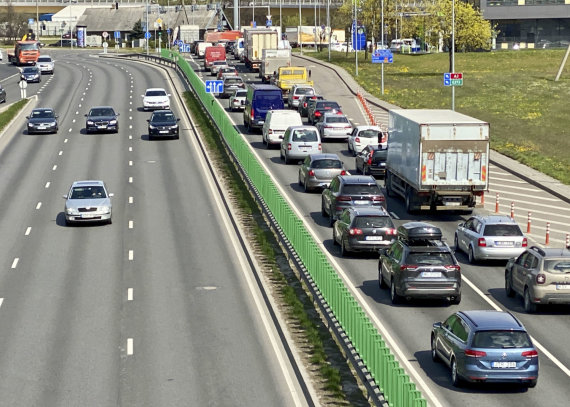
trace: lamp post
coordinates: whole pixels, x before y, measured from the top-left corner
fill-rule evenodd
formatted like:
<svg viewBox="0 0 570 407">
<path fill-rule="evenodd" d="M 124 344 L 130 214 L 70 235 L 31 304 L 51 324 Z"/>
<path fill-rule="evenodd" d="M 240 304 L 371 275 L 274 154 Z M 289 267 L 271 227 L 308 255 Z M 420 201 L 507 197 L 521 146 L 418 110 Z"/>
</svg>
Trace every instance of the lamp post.
<svg viewBox="0 0 570 407">
<path fill-rule="evenodd" d="M 280 20 L 281 33 L 283 34 L 283 30 L 282 17 L 282 0 L 280 0 L 280 7 L 279 14 L 280 12 L 279 16 Z"/>
<path fill-rule="evenodd" d="M 355 76 L 358 76 L 358 49 L 359 47 L 357 23 L 357 1 L 359 0 L 354 0 L 354 15 L 353 36 L 353 47 L 355 51 Z"/>
<path fill-rule="evenodd" d="M 71 3 L 72 5 L 72 0 L 69 1 L 70 7 L 69 5 L 70 9 L 70 48 L 73 49 L 73 42 L 72 17 L 72 8 Z"/>
<path fill-rule="evenodd" d="M 148 0 L 146 0 L 146 8 L 145 12 L 146 16 L 146 22 L 145 37 L 145 41 L 146 55 L 149 55 L 149 48 L 148 46 L 149 38 L 147 38 L 147 34 L 149 31 L 149 22 L 148 17 L 149 5 Z"/>
<path fill-rule="evenodd" d="M 332 32 L 330 24 L 330 0 L 328 0 L 327 3 L 327 19 L 328 39 L 328 60 L 330 63 L 331 55 L 331 38 Z"/>
<path fill-rule="evenodd" d="M 298 37 L 298 41 L 300 45 L 300 51 L 301 55 L 303 55 L 302 40 L 301 26 L 302 22 L 301 5 L 301 0 L 299 0 L 299 20 Z"/>
<path fill-rule="evenodd" d="M 39 41 L 39 11 L 38 0 L 36 0 L 36 40 Z"/>
<path fill-rule="evenodd" d="M 453 74 L 455 72 L 454 57 L 455 51 L 454 53 L 455 43 L 455 0 L 452 0 L 452 24 L 451 47 L 451 70 Z M 455 86 L 451 86 L 452 90 L 452 106 L 451 110 L 455 111 Z"/>
<path fill-rule="evenodd" d="M 381 49 L 384 50 L 384 0 L 382 0 L 381 3 Z M 384 92 L 384 63 L 382 63 L 381 66 L 381 93 L 383 96 Z"/>
</svg>

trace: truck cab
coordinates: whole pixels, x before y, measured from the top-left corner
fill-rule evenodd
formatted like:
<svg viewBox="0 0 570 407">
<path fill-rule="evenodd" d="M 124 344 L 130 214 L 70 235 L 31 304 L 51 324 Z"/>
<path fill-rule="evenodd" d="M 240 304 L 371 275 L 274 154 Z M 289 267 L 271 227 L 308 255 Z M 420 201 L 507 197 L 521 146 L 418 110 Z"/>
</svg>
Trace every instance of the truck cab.
<svg viewBox="0 0 570 407">
<path fill-rule="evenodd" d="M 13 50 L 8 51 L 8 60 L 15 65 L 19 65 L 28 64 L 34 65 L 37 61 L 40 54 L 40 49 L 39 42 L 34 40 L 26 40 L 24 41 L 16 41 L 16 43 Z"/>
<path fill-rule="evenodd" d="M 282 92 L 284 98 L 287 98 L 290 91 L 294 85 L 305 85 L 313 88 L 313 81 L 309 79 L 308 72 L 305 67 L 280 67 L 277 72 L 277 75 L 275 81 L 276 86 L 280 88 Z"/>
</svg>

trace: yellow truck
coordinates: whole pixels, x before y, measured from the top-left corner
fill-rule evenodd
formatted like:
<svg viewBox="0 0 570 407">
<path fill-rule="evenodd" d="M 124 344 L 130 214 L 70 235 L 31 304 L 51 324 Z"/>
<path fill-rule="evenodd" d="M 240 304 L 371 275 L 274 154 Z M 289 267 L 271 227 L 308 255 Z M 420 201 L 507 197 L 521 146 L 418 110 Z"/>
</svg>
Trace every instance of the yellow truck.
<svg viewBox="0 0 570 407">
<path fill-rule="evenodd" d="M 287 97 L 289 92 L 294 85 L 298 85 L 300 84 L 309 86 L 313 86 L 313 81 L 309 79 L 309 75 L 306 67 L 285 67 L 279 67 L 277 74 L 274 78 L 274 84 L 282 90 L 283 96 L 285 98 Z"/>
</svg>

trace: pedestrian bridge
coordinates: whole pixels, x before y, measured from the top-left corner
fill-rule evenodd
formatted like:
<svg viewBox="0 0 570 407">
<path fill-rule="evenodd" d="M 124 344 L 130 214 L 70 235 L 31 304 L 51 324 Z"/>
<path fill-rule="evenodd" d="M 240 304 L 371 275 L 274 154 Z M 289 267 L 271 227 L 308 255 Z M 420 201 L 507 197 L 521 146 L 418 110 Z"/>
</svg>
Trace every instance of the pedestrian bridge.
<svg viewBox="0 0 570 407">
<path fill-rule="evenodd" d="M 138 5 L 151 4 L 155 7 L 155 0 L 10 0 L 0 0 L 0 6 L 7 6 L 10 4 L 15 7 L 34 6 L 63 6 L 73 4 L 87 5 L 94 6 L 114 5 L 115 3 L 131 5 Z M 342 5 L 345 0 L 238 0 L 240 7 L 277 7 L 281 6 L 287 8 L 298 7 L 300 2 L 302 7 L 326 6 L 330 2 L 331 7 L 338 7 Z M 210 8 L 215 9 L 218 4 L 211 4 L 207 5 L 194 5 L 195 9 Z M 171 7 L 175 7 L 174 2 L 177 0 L 173 0 Z M 227 6 L 231 7 L 234 2 L 230 2 Z"/>
</svg>

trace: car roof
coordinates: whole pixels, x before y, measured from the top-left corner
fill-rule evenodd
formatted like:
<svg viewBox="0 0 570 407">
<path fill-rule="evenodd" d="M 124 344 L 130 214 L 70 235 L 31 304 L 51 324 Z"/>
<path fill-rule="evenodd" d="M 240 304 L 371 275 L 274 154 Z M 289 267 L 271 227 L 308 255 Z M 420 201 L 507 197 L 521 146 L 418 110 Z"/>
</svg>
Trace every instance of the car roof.
<svg viewBox="0 0 570 407">
<path fill-rule="evenodd" d="M 493 329 L 510 330 L 525 330 L 525 329 L 521 322 L 509 312 L 490 310 L 470 310 L 468 311 L 461 311 L 457 313 L 463 317 L 463 319 L 468 321 L 474 326 L 476 330 L 489 330 Z"/>
<path fill-rule="evenodd" d="M 357 131 L 370 130 L 374 130 L 381 131 L 380 127 L 379 126 L 363 125 L 358 125 L 360 126 L 356 126 Z"/>
<path fill-rule="evenodd" d="M 145 92 L 152 91 L 165 91 L 165 89 L 163 88 L 147 88 Z"/>
<path fill-rule="evenodd" d="M 106 108 L 110 108 L 114 110 L 115 109 L 111 106 L 92 106 L 90 109 Z"/>
<path fill-rule="evenodd" d="M 174 112 L 170 109 L 157 109 L 159 110 L 155 110 L 154 109 L 153 114 L 156 113 L 170 113 L 174 114 Z"/>
<path fill-rule="evenodd" d="M 330 112 L 326 112 L 324 115 L 325 119 L 327 117 L 346 117 L 346 115 L 337 113 Z"/>
<path fill-rule="evenodd" d="M 53 111 L 53 109 L 51 108 L 35 108 L 31 111 Z"/>
<path fill-rule="evenodd" d="M 274 85 L 266 84 L 250 84 L 249 86 L 254 90 L 277 90 L 281 91 L 282 90 L 278 87 Z"/>
<path fill-rule="evenodd" d="M 79 181 L 75 181 L 73 182 L 72 187 L 83 186 L 104 186 L 104 182 L 100 180 L 83 180 Z"/>
<path fill-rule="evenodd" d="M 542 248 L 535 246 L 533 246 L 528 250 L 536 252 L 542 256 L 551 258 L 552 257 L 570 257 L 570 250 L 566 248 Z"/>
<path fill-rule="evenodd" d="M 310 154 L 310 156 L 311 160 L 315 160 L 332 159 L 340 160 L 340 159 L 337 154 L 329 153 L 321 153 L 317 154 Z"/>
<path fill-rule="evenodd" d="M 490 224 L 507 223 L 516 224 L 516 221 L 509 216 L 507 215 L 476 215 L 472 217 L 475 218 L 485 223 L 486 224 Z"/>
</svg>

